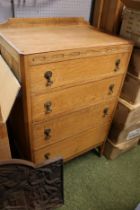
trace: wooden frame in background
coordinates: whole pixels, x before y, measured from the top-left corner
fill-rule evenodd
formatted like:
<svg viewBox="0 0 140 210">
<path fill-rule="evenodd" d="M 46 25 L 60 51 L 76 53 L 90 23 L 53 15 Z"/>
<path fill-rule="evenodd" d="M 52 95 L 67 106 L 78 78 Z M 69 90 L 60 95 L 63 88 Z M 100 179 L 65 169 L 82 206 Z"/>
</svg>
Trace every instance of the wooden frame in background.
<svg viewBox="0 0 140 210">
<path fill-rule="evenodd" d="M 95 0 L 95 5 L 93 13 L 93 20 L 92 24 L 99 29 L 101 29 L 105 31 L 106 32 L 116 34 L 119 32 L 119 29 L 121 21 L 121 16 L 123 8 L 123 2 L 122 4 L 121 0 Z"/>
</svg>

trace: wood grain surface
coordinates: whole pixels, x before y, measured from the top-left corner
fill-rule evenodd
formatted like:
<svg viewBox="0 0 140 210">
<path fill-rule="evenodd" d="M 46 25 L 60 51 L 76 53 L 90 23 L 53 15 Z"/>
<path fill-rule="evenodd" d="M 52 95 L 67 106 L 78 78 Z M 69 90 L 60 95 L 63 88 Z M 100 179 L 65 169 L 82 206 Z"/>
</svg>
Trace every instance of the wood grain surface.
<svg viewBox="0 0 140 210">
<path fill-rule="evenodd" d="M 41 23 L 37 24 L 35 19 L 31 19 L 30 24 L 27 23 L 27 28 L 24 23 L 24 27 L 14 27 L 14 19 L 12 22 L 11 27 L 6 28 L 1 27 L 1 36 L 2 40 L 8 40 L 19 54 L 23 54 L 25 55 L 30 54 L 47 52 L 61 50 L 66 50 L 71 49 L 92 47 L 114 45 L 129 44 L 129 41 L 125 41 L 124 39 L 116 37 L 111 36 L 93 29 L 94 28 L 86 24 L 66 24 L 67 22 L 66 20 L 73 20 L 71 19 L 65 19 L 65 25 L 61 25 L 62 18 L 57 18 L 56 24 L 44 24 L 43 18 Z M 19 19 L 15 20 L 15 25 L 18 24 Z M 22 24 L 20 20 L 21 26 Z M 9 24 L 10 26 L 10 21 Z"/>
<path fill-rule="evenodd" d="M 114 113 L 118 98 L 126 72 L 133 46 L 132 42 L 110 35 L 101 32 L 97 30 L 81 18 L 37 18 L 23 18 L 19 19 L 13 19 L 4 24 L 0 25 L 0 47 L 2 55 L 22 84 L 21 94 L 19 100 L 18 108 L 16 107 L 10 121 L 14 131 L 14 135 L 20 149 L 28 159 L 38 162 L 44 159 L 44 154 L 48 151 L 48 147 L 51 147 L 51 156 L 55 156 L 59 153 L 58 148 L 60 149 L 60 153 L 64 154 L 64 158 L 70 159 L 92 148 L 102 145 L 108 133 L 104 126 L 110 126 Z M 89 129 L 94 129 L 94 123 L 105 131 L 97 133 L 99 130 L 89 133 L 94 136 L 85 135 L 80 145 L 81 133 Z M 52 132 L 51 137 L 48 141 L 44 139 L 44 130 L 49 128 Z M 65 146 L 56 146 L 65 140 Z M 52 76 L 44 76 L 48 70 Z M 73 140 L 75 138 L 78 143 L 74 147 Z M 111 110 L 108 115 L 108 105 Z M 34 150 L 40 151 L 34 154 Z M 72 139 L 67 143 L 68 138 Z M 102 117 L 104 113 L 107 117 Z M 48 135 L 48 129 L 45 133 Z M 95 137 L 93 142 L 92 137 Z"/>
<path fill-rule="evenodd" d="M 45 120 L 47 120 L 55 116 L 71 112 L 90 106 L 99 101 L 110 98 L 117 95 L 120 88 L 120 86 L 122 82 L 122 75 L 118 75 L 118 76 L 107 79 L 85 84 L 84 85 L 80 85 L 69 88 L 63 89 L 59 91 L 55 91 L 53 92 L 35 96 L 32 97 L 32 121 L 35 122 Z M 48 111 L 45 104 L 49 103 L 50 102 L 51 103 L 50 108 L 53 111 L 49 112 Z"/>
<path fill-rule="evenodd" d="M 37 150 L 34 151 L 34 161 L 38 163 L 42 161 L 46 158 L 50 159 L 61 155 L 65 161 L 67 161 L 73 158 L 90 150 L 101 144 L 106 140 L 106 136 L 108 132 L 109 127 L 110 126 L 106 124 L 106 125 L 99 126 L 98 125 L 96 129 L 91 129 L 87 131 L 81 133 L 75 136 L 70 137 L 66 139 L 65 140 L 52 145 L 47 146 L 41 149 Z"/>
<path fill-rule="evenodd" d="M 65 87 L 82 83 L 86 83 L 92 81 L 100 80 L 109 77 L 116 76 L 119 74 L 125 73 L 128 63 L 128 59 L 130 55 L 130 53 L 119 53 L 121 54 L 116 54 L 105 56 L 100 56 L 92 57 L 63 61 L 64 62 L 50 63 L 45 65 L 41 65 L 33 66 L 30 68 L 31 78 L 31 91 L 35 96 L 35 94 L 44 93 L 51 90 L 51 89 L 59 87 Z M 53 72 L 52 73 L 52 78 L 51 76 L 52 84 L 48 86 L 48 82 L 45 77 L 45 73 L 49 71 Z M 120 65 L 118 71 L 116 68 L 116 62 L 119 58 L 120 60 Z"/>
<path fill-rule="evenodd" d="M 116 101 L 115 96 L 113 99 L 109 100 L 103 101 L 85 109 L 75 112 L 71 114 L 65 115 L 58 118 L 54 118 L 54 119 L 47 122 L 41 123 L 37 125 L 33 125 L 33 140 L 34 138 L 33 144 L 33 148 L 37 149 L 46 145 L 52 144 L 56 142 L 64 139 L 70 136 L 73 136 L 81 132 L 91 128 L 95 128 L 103 125 L 110 124 Z M 50 136 L 49 138 L 46 138 L 45 132 L 44 134 L 45 129 L 51 129 Z M 108 111 L 106 116 L 104 112 L 107 107 Z"/>
</svg>

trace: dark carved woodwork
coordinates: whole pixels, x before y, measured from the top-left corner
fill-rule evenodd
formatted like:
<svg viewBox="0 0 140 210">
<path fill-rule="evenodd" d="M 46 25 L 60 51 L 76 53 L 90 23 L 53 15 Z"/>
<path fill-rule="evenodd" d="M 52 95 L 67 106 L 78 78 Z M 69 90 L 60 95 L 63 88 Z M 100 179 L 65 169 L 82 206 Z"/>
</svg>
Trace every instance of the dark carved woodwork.
<svg viewBox="0 0 140 210">
<path fill-rule="evenodd" d="M 63 160 L 61 159 L 50 161 L 46 161 L 43 165 L 37 166 L 27 161 L 18 160 L 14 160 L 0 163 L 0 210 L 49 210 L 58 207 L 64 203 L 63 196 Z"/>
</svg>

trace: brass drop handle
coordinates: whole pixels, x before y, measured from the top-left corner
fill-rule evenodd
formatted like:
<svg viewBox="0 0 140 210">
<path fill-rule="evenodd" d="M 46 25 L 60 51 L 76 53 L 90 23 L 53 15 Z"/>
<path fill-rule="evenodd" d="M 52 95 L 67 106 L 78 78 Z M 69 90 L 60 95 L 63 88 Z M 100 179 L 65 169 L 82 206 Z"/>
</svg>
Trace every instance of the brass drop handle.
<svg viewBox="0 0 140 210">
<path fill-rule="evenodd" d="M 115 67 L 114 71 L 116 72 L 117 71 L 120 69 L 120 65 L 121 61 L 120 59 L 117 59 L 115 63 Z"/>
<path fill-rule="evenodd" d="M 107 106 L 103 111 L 103 116 L 106 117 L 109 113 L 109 108 Z"/>
<path fill-rule="evenodd" d="M 51 113 L 52 111 L 52 102 L 51 101 L 47 101 L 44 105 L 46 112 L 47 113 Z"/>
<path fill-rule="evenodd" d="M 47 153 L 44 155 L 45 159 L 49 159 L 50 157 L 50 153 Z"/>
<path fill-rule="evenodd" d="M 51 138 L 51 129 L 50 128 L 46 128 L 44 131 L 46 141 L 47 140 Z"/>
<path fill-rule="evenodd" d="M 46 83 L 47 86 L 51 86 L 53 83 L 52 79 L 51 81 L 52 77 L 52 72 L 50 71 L 46 71 L 48 72 L 45 72 L 44 76 L 47 81 L 47 85 Z"/>
<path fill-rule="evenodd" d="M 112 83 L 109 87 L 109 94 L 112 94 L 114 90 L 115 85 L 113 84 Z"/>
</svg>

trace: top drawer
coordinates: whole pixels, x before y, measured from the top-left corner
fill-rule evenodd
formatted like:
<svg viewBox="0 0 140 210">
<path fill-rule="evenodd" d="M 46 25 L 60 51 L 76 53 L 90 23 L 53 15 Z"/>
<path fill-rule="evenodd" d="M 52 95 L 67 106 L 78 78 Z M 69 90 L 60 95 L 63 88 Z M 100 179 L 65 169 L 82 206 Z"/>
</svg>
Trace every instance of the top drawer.
<svg viewBox="0 0 140 210">
<path fill-rule="evenodd" d="M 78 84 L 90 81 L 98 80 L 99 79 L 104 78 L 123 73 L 125 72 L 127 67 L 130 54 L 128 53 L 122 53 L 120 54 L 116 54 L 104 56 L 86 58 L 82 59 L 70 60 L 56 63 L 52 63 L 44 65 L 35 66 L 31 67 L 31 90 L 32 94 L 36 94 L 41 93 L 48 91 L 53 88 L 68 86 L 74 84 Z"/>
</svg>

